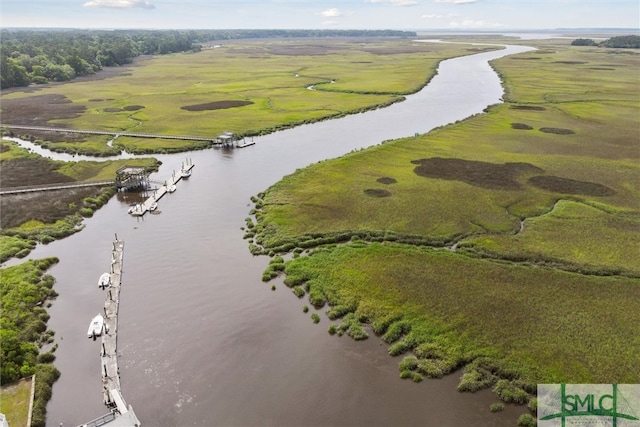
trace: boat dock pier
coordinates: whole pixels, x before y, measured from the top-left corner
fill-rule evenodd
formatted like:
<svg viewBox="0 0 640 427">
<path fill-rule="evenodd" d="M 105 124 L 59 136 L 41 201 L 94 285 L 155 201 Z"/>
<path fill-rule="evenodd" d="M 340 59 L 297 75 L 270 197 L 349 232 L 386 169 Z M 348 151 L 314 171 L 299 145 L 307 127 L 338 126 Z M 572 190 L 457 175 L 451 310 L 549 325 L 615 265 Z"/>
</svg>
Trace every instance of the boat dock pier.
<svg viewBox="0 0 640 427">
<path fill-rule="evenodd" d="M 163 184 L 153 192 L 153 194 L 142 203 L 139 203 L 131 207 L 128 212 L 134 216 L 142 216 L 150 211 L 154 211 L 157 207 L 157 201 L 159 200 L 168 193 L 172 193 L 176 188 L 176 184 L 182 179 L 188 178 L 191 174 L 192 170 L 195 165 L 189 159 L 184 163 L 182 165 L 181 170 L 177 173 L 174 171 L 169 179 L 165 180 Z"/>
<path fill-rule="evenodd" d="M 3 124 L 2 127 L 12 130 L 27 130 L 45 132 L 51 132 L 70 133 L 94 135 L 107 135 L 116 138 L 120 137 L 149 138 L 175 140 L 198 141 L 208 142 L 211 146 L 234 147 L 244 147 L 249 145 L 253 145 L 253 141 L 250 142 L 242 141 L 233 132 L 227 131 L 215 137 L 203 136 L 181 135 L 146 133 L 140 133 L 124 131 L 110 131 L 91 129 L 74 129 L 53 127 L 21 125 Z"/>
<path fill-rule="evenodd" d="M 117 348 L 118 313 L 122 274 L 124 242 L 118 239 L 116 234 L 116 238 L 113 244 L 110 273 L 110 285 L 107 289 L 107 294 L 103 311 L 104 323 L 100 353 L 103 390 L 103 402 L 111 411 L 107 414 L 80 426 L 82 427 L 96 427 L 106 425 L 110 427 L 137 427 L 141 425 L 135 414 L 131 405 L 127 405 L 122 395 L 120 388 Z"/>
</svg>

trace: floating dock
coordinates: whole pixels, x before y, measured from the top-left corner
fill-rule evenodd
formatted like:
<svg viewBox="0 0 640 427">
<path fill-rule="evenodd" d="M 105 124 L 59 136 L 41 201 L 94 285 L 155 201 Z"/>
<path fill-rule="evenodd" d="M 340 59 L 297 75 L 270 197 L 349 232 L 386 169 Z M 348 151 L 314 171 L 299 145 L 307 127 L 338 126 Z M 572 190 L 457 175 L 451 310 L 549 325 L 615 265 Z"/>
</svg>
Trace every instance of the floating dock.
<svg viewBox="0 0 640 427">
<path fill-rule="evenodd" d="M 176 185 L 181 179 L 185 179 L 189 177 L 195 165 L 188 159 L 187 162 L 182 164 L 181 170 L 177 173 L 173 172 L 172 176 L 168 179 L 158 188 L 154 190 L 153 194 L 142 203 L 139 203 L 133 206 L 129 209 L 128 213 L 134 216 L 144 216 L 147 212 L 154 211 L 157 207 L 157 201 L 161 199 L 165 194 L 170 193 L 176 190 Z"/>
<path fill-rule="evenodd" d="M 82 427 L 96 427 L 106 425 L 110 427 L 140 427 L 141 423 L 137 418 L 131 405 L 127 405 L 121 393 L 119 371 L 117 357 L 117 340 L 118 312 L 120 296 L 123 260 L 124 243 L 116 237 L 113 246 L 110 273 L 110 285 L 107 289 L 107 294 L 103 310 L 104 326 L 102 334 L 100 355 L 101 363 L 101 372 L 103 387 L 103 402 L 111 411 L 107 414 L 80 426 Z"/>
</svg>

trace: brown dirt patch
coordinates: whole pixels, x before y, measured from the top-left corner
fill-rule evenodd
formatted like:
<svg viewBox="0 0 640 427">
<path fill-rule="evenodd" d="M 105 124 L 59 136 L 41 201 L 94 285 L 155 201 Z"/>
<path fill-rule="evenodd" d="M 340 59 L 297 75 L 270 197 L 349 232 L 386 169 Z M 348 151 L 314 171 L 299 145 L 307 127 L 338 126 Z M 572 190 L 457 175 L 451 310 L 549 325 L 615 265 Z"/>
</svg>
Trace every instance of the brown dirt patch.
<svg viewBox="0 0 640 427">
<path fill-rule="evenodd" d="M 512 105 L 508 108 L 516 110 L 542 111 L 545 111 L 546 109 L 545 107 L 539 106 L 519 105 Z"/>
<path fill-rule="evenodd" d="M 576 134 L 573 130 L 560 128 L 552 128 L 544 127 L 539 129 L 541 132 L 562 135 Z"/>
<path fill-rule="evenodd" d="M 377 182 L 388 185 L 388 184 L 392 184 L 397 182 L 397 180 L 393 178 L 389 177 L 381 177 L 376 180 Z"/>
<path fill-rule="evenodd" d="M 550 191 L 568 194 L 575 194 L 591 196 L 611 196 L 617 194 L 614 190 L 604 185 L 598 183 L 581 181 L 554 176 L 536 176 L 529 178 L 528 182 L 532 185 Z"/>
<path fill-rule="evenodd" d="M 524 123 L 511 123 L 511 125 L 512 129 L 523 130 L 531 130 L 534 128 Z"/>
<path fill-rule="evenodd" d="M 510 59 L 519 60 L 539 60 L 542 58 L 538 57 L 513 57 Z"/>
<path fill-rule="evenodd" d="M 366 195 L 374 197 L 388 197 L 392 195 L 393 194 L 389 191 L 384 189 L 365 189 L 364 192 Z"/>
<path fill-rule="evenodd" d="M 125 111 L 124 110 L 123 108 L 115 107 L 108 107 L 110 108 L 105 108 L 104 107 L 103 112 L 112 113 Z"/>
<path fill-rule="evenodd" d="M 111 101 L 115 99 L 113 98 L 95 98 L 93 99 L 89 99 L 89 102 L 94 102 Z"/>
<path fill-rule="evenodd" d="M 227 109 L 231 108 L 240 107 L 253 104 L 252 101 L 226 100 L 221 101 L 215 101 L 213 102 L 194 105 L 179 107 L 183 110 L 192 111 L 202 111 L 223 109 Z"/>
<path fill-rule="evenodd" d="M 523 186 L 516 180 L 521 174 L 528 173 L 538 173 L 543 172 L 543 170 L 531 164 L 525 163 L 514 163 L 496 164 L 492 163 L 451 158 L 431 158 L 412 161 L 411 163 L 418 165 L 414 170 L 417 175 L 430 178 L 461 181 L 479 187 L 494 189 L 517 190 Z"/>
<path fill-rule="evenodd" d="M 589 67 L 589 69 L 594 70 L 600 70 L 611 71 L 615 71 L 615 69 L 613 68 L 597 67 Z"/>
</svg>

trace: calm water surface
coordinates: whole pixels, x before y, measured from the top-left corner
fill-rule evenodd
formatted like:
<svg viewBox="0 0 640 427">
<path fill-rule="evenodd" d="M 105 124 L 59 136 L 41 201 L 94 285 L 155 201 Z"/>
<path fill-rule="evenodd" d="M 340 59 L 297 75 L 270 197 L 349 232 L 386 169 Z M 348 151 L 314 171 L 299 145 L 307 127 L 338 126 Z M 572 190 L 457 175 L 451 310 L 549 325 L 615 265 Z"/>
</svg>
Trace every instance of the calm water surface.
<svg viewBox="0 0 640 427">
<path fill-rule="evenodd" d="M 116 233 L 125 243 L 118 341 L 122 391 L 144 426 L 512 426 L 523 409 L 508 407 L 502 415 L 491 414 L 487 407 L 496 400 L 489 391 L 473 394 L 456 392 L 460 372 L 440 380 L 428 380 L 418 384 L 399 379 L 398 360 L 387 355 L 387 346 L 375 337 L 361 343 L 327 334 L 328 320 L 321 309 L 321 322 L 315 326 L 301 308 L 307 301 L 298 299 L 278 280 L 265 285 L 260 278 L 270 258 L 251 256 L 241 229 L 251 207 L 249 198 L 298 168 L 386 140 L 421 133 L 482 111 L 488 105 L 499 102 L 504 91 L 486 60 L 530 49 L 525 47 L 509 47 L 505 50 L 445 61 L 428 87 L 401 103 L 385 109 L 301 127 L 258 138 L 255 146 L 233 150 L 217 149 L 160 157 L 164 165 L 151 179 L 165 180 L 188 156 L 196 165 L 191 179 L 179 182 L 177 191 L 159 201 L 159 214 L 138 219 L 127 215 L 128 203 L 115 197 L 86 222 L 83 232 L 36 249 L 30 257 L 58 256 L 61 262 L 51 269 L 59 295 L 50 309 L 49 327 L 55 331 L 58 344 L 56 365 L 62 373 L 48 407 L 48 426 L 74 426 L 104 414 L 99 353 L 101 344 L 85 338 L 89 320 L 101 311 L 106 295 L 96 287 L 100 274 L 109 269 L 111 244 Z"/>
</svg>

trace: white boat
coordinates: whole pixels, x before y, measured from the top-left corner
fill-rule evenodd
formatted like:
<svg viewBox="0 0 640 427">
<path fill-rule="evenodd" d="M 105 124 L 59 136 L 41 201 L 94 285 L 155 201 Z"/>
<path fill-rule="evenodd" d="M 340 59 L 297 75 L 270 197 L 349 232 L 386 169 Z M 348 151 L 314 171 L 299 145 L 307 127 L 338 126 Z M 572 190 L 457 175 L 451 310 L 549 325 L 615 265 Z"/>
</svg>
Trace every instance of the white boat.
<svg viewBox="0 0 640 427">
<path fill-rule="evenodd" d="M 172 193 L 176 190 L 176 186 L 172 184 L 167 187 L 167 191 L 170 193 Z"/>
<path fill-rule="evenodd" d="M 186 179 L 190 177 L 192 172 L 191 169 L 181 170 L 181 175 L 182 179 Z"/>
<path fill-rule="evenodd" d="M 107 287 L 111 286 L 110 275 L 111 274 L 104 272 L 100 277 L 98 283 L 98 287 L 102 288 L 103 289 Z"/>
<path fill-rule="evenodd" d="M 104 325 L 104 320 L 103 315 L 99 314 L 93 318 L 89 327 L 88 332 L 88 337 L 90 338 L 94 338 L 102 335 L 102 333 Z"/>
<path fill-rule="evenodd" d="M 156 202 L 152 202 L 149 207 L 150 212 L 151 211 L 155 211 L 156 210 L 158 206 Z"/>
</svg>

